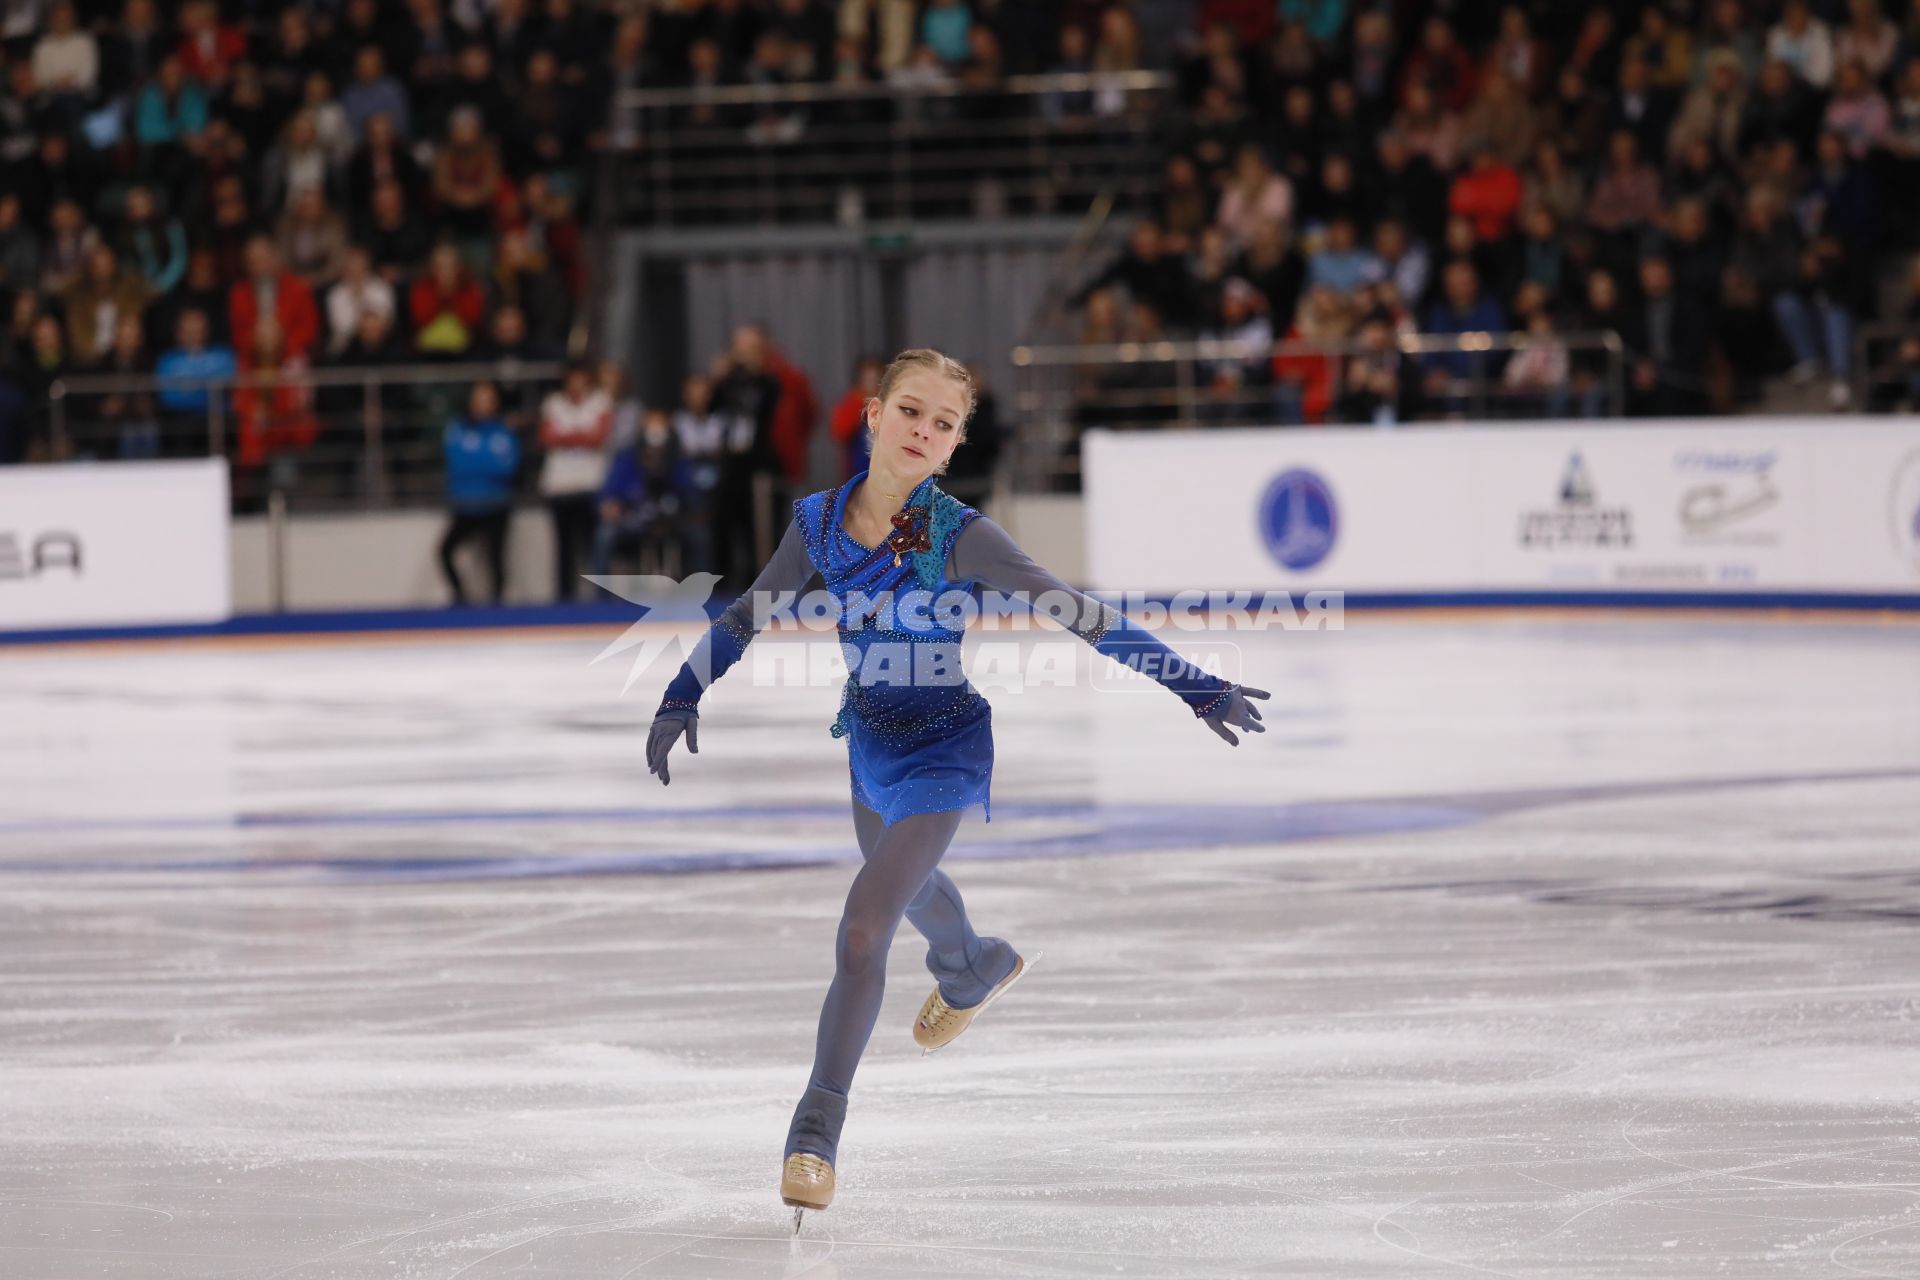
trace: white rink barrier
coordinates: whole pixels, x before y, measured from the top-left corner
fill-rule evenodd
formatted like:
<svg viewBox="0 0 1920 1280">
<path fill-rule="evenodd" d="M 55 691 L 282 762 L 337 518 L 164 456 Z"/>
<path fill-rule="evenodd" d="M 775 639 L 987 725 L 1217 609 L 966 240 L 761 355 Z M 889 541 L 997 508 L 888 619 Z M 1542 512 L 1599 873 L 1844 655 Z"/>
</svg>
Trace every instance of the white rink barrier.
<svg viewBox="0 0 1920 1280">
<path fill-rule="evenodd" d="M 1524 424 L 1465 427 L 1089 431 L 1084 442 L 1088 578 L 1093 589 L 1165 593 L 1191 589 L 1342 589 L 1360 594 L 1553 593 L 1920 595 L 1920 420 L 1851 417 Z"/>
<path fill-rule="evenodd" d="M 228 477 L 224 460 L 68 464 L 0 469 L 0 630 L 219 623 L 231 615 Z"/>
</svg>

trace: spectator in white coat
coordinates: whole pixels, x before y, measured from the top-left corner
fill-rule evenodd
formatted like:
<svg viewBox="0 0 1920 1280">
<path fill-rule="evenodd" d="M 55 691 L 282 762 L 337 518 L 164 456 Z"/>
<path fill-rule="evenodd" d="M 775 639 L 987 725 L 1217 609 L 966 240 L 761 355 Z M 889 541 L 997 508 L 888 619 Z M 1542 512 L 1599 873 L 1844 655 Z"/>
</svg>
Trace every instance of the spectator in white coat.
<svg viewBox="0 0 1920 1280">
<path fill-rule="evenodd" d="M 562 389 L 548 396 L 541 407 L 540 441 L 546 452 L 539 486 L 552 517 L 556 557 L 556 600 L 563 603 L 575 600 L 578 590 L 577 568 L 585 563 L 596 524 L 596 498 L 605 478 L 614 407 L 607 393 L 597 386 L 593 366 L 580 361 L 569 365 Z"/>
</svg>

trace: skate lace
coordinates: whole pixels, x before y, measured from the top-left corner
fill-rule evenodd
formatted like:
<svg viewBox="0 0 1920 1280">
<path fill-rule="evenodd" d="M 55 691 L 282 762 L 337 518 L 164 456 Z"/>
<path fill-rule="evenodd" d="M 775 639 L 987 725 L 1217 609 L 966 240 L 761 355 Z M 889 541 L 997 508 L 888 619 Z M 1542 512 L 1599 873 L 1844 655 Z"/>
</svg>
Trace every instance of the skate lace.
<svg viewBox="0 0 1920 1280">
<path fill-rule="evenodd" d="M 822 1181 L 832 1173 L 832 1165 L 822 1157 L 811 1153 L 796 1153 L 787 1159 L 787 1174 L 791 1177 L 814 1182 Z"/>
<path fill-rule="evenodd" d="M 959 1013 L 946 1003 L 937 991 L 931 996 L 929 1006 L 922 1012 L 921 1025 L 929 1031 L 939 1031 Z"/>
</svg>

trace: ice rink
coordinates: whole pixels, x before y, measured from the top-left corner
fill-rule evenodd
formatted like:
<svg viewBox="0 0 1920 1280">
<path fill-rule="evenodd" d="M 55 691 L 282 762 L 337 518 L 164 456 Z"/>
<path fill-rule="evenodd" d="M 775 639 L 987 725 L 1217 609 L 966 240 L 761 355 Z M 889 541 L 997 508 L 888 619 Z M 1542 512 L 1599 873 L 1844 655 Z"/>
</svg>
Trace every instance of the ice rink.
<svg viewBox="0 0 1920 1280">
<path fill-rule="evenodd" d="M 948 861 L 979 927 L 1047 957 L 952 1049 L 923 1059 L 908 1028 L 929 987 L 920 939 L 902 924 L 883 1015 L 854 1089 L 835 1205 L 795 1237 L 775 1189 L 788 1117 L 804 1083 L 854 849 L 835 686 L 757 688 L 743 665 L 708 696 L 698 757 L 676 753 L 670 789 L 645 774 L 642 740 L 669 666 L 622 692 L 623 662 L 592 663 L 607 630 L 0 649 L 0 1273 L 6 1280 L 1008 1276 L 1920 1277 L 1920 619 L 1352 613 L 1345 630 L 1237 636 L 1272 731 L 1229 749 L 1163 690 L 993 689 L 998 750 L 992 823 L 972 812 Z M 766 635 L 752 653 L 806 642 Z"/>
</svg>

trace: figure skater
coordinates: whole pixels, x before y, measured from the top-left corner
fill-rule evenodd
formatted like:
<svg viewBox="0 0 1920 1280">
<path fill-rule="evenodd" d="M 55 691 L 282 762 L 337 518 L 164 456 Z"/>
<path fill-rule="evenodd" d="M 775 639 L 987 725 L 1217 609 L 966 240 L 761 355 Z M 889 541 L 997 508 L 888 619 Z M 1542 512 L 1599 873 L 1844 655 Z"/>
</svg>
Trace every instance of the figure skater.
<svg viewBox="0 0 1920 1280">
<path fill-rule="evenodd" d="M 1026 970 L 1028 961 L 1005 940 L 976 933 L 955 882 L 938 867 L 965 810 L 978 803 L 991 821 L 989 788 L 994 754 L 990 707 L 960 669 L 965 615 L 943 607 L 943 593 L 981 584 L 1001 592 L 1072 602 L 1057 617 L 1100 653 L 1148 671 L 1229 744 L 1239 745 L 1229 727 L 1265 732 L 1253 700 L 1271 695 L 1200 671 L 1116 609 L 1078 592 L 1030 559 L 996 523 L 934 484 L 961 442 L 975 401 L 974 383 L 963 365 L 933 350 L 903 351 L 887 368 L 866 410 L 872 450 L 868 467 L 838 487 L 797 500 L 779 547 L 749 590 L 723 612 L 670 682 L 646 744 L 649 770 L 669 784 L 669 751 L 684 731 L 689 752 L 697 753 L 697 705 L 702 692 L 738 660 L 766 617 L 755 619 L 752 601 L 765 592 L 804 592 L 818 578 L 839 607 L 838 633 L 851 670 L 831 733 L 848 741 L 854 827 L 864 860 L 847 896 L 836 939 L 836 970 L 821 1010 L 811 1077 L 793 1115 L 782 1164 L 781 1196 L 797 1212 L 826 1208 L 833 1198 L 837 1149 L 854 1073 L 881 1008 L 887 952 L 903 914 L 930 943 L 925 962 L 938 981 L 912 1026 L 914 1040 L 929 1052 L 949 1044 Z"/>
</svg>

